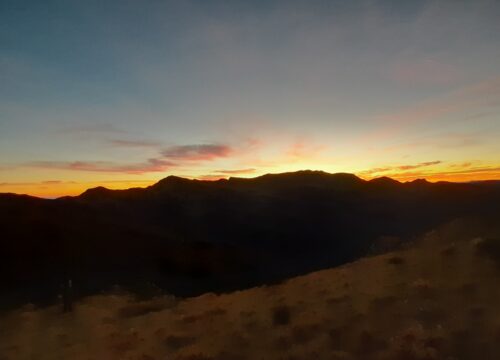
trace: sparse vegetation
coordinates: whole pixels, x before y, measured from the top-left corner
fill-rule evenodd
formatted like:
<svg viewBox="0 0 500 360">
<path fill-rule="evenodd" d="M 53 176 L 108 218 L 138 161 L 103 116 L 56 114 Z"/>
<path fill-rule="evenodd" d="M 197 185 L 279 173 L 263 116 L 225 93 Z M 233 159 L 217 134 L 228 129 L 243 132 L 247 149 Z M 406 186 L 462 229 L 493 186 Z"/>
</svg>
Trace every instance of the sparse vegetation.
<svg viewBox="0 0 500 360">
<path fill-rule="evenodd" d="M 500 238 L 489 238 L 485 239 L 481 239 L 476 242 L 476 247 L 478 255 L 489 259 L 493 261 L 496 265 L 500 267 Z"/>
<path fill-rule="evenodd" d="M 120 308 L 117 313 L 119 317 L 124 318 L 128 318 L 142 316 L 154 312 L 162 311 L 165 307 L 161 304 L 147 303 L 141 303 L 137 304 L 133 304 Z"/>
<path fill-rule="evenodd" d="M 195 339 L 191 336 L 182 334 L 174 334 L 167 336 L 165 339 L 165 343 L 167 347 L 173 350 L 177 350 L 178 349 L 186 346 L 193 343 Z"/>
<path fill-rule="evenodd" d="M 496 345 L 500 337 L 500 309 L 497 305 L 500 298 L 495 267 L 490 265 L 491 257 L 485 253 L 488 240 L 454 242 L 453 246 L 460 259 L 460 267 L 443 266 L 441 250 L 447 248 L 446 238 L 439 238 L 438 242 L 426 241 L 392 254 L 371 257 L 342 267 L 295 278 L 282 284 L 221 295 L 211 294 L 172 302 L 168 297 L 139 301 L 124 292 L 90 297 L 75 303 L 74 312 L 63 315 L 54 307 L 45 308 L 25 306 L 2 317 L 1 324 L 20 331 L 12 332 L 0 328 L 0 353 L 5 359 L 28 360 L 35 350 L 39 360 L 53 360 L 63 358 L 85 360 L 93 353 L 95 359 L 161 360 L 165 358 L 178 360 L 307 359 L 330 360 L 468 360 L 500 358 L 500 350 Z M 27 339 L 45 339 L 29 350 L 19 345 Z M 404 259 L 404 271 L 397 271 L 400 262 L 389 259 Z M 82 329 L 93 329 L 91 336 Z"/>
<path fill-rule="evenodd" d="M 405 260 L 403 257 L 399 256 L 392 256 L 387 259 L 387 263 L 393 265 L 401 265 L 405 264 Z"/>
<path fill-rule="evenodd" d="M 278 325 L 279 326 L 284 325 L 288 325 L 290 322 L 291 316 L 291 312 L 289 307 L 285 305 L 281 305 L 272 309 L 272 320 L 274 325 Z"/>
</svg>

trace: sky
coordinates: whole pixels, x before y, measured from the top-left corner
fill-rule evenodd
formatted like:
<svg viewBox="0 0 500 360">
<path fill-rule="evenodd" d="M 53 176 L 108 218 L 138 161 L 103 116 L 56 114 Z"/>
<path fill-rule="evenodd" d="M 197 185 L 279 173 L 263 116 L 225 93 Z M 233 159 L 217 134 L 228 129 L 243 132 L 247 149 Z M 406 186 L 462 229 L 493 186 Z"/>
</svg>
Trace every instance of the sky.
<svg viewBox="0 0 500 360">
<path fill-rule="evenodd" d="M 423 177 L 431 181 L 466 181 L 500 178 L 500 0 L 380 1 L 291 0 L 287 1 L 193 0 L 46 0 L 0 0 L 0 192 L 24 193 L 44 197 L 75 195 L 99 184 L 111 188 L 144 187 L 170 175 L 209 180 L 231 177 L 254 177 L 263 174 L 307 169 L 354 173 L 366 179 L 387 175 L 404 182 Z"/>
</svg>

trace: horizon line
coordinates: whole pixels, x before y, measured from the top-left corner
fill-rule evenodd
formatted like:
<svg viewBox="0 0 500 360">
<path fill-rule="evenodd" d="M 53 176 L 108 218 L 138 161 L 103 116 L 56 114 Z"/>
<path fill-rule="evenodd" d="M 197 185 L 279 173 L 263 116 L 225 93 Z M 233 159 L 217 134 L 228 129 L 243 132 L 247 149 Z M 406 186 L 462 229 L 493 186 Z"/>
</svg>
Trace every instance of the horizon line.
<svg viewBox="0 0 500 360">
<path fill-rule="evenodd" d="M 101 185 L 90 187 L 76 194 L 70 194 L 54 196 L 42 196 L 19 192 L 0 192 L 0 195 L 7 195 L 26 196 L 34 198 L 52 200 L 77 197 L 90 190 L 101 188 L 110 191 L 125 191 L 133 189 L 147 189 L 169 178 L 176 178 L 191 181 L 211 183 L 222 181 L 229 181 L 232 179 L 253 180 L 267 176 L 278 175 L 296 174 L 301 173 L 313 173 L 329 175 L 351 175 L 362 181 L 367 182 L 373 181 L 379 179 L 389 179 L 400 184 L 405 184 L 417 181 L 424 181 L 433 184 L 441 183 L 464 184 L 493 181 L 500 181 L 500 179 L 485 179 L 462 181 L 436 180 L 429 179 L 425 176 L 416 178 L 410 180 L 402 181 L 390 176 L 363 177 L 355 173 L 345 172 L 337 172 L 333 173 L 322 170 L 301 169 L 303 170 L 279 172 L 274 173 L 272 172 L 250 177 L 227 176 L 223 176 L 211 178 L 182 176 L 172 174 L 164 177 L 158 180 L 145 180 L 111 181 L 114 183 L 131 183 L 135 182 L 140 183 L 149 183 L 149 185 L 142 186 L 138 186 L 111 188 Z M 100 183 L 110 183 L 110 181 L 103 181 Z"/>
</svg>

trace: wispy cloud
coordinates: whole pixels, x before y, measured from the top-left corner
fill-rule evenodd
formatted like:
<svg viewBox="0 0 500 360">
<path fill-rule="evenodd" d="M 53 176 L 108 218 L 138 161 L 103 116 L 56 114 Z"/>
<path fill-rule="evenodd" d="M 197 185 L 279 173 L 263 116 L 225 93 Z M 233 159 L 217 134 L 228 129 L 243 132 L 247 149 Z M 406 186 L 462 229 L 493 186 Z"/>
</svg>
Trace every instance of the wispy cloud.
<svg viewBox="0 0 500 360">
<path fill-rule="evenodd" d="M 112 124 L 106 123 L 97 123 L 93 124 L 84 124 L 68 125 L 60 127 L 57 131 L 60 133 L 71 134 L 125 134 L 128 132 L 119 128 Z"/>
<path fill-rule="evenodd" d="M 496 166 L 478 166 L 474 167 L 465 167 L 462 169 L 445 170 L 435 171 L 424 171 L 426 170 L 391 174 L 389 176 L 401 181 L 412 180 L 418 178 L 424 178 L 431 181 L 453 181 L 457 182 L 464 181 L 469 181 L 491 179 L 500 180 L 500 167 Z"/>
<path fill-rule="evenodd" d="M 403 111 L 382 117 L 382 120 L 391 123 L 413 123 L 413 122 L 430 120 L 438 116 L 465 110 L 470 109 L 482 108 L 485 106 L 491 106 L 500 104 L 500 77 L 497 77 L 464 87 L 452 92 L 443 98 L 437 99 L 433 101 L 421 104 Z"/>
<path fill-rule="evenodd" d="M 140 148 L 153 148 L 161 146 L 161 143 L 156 141 L 146 140 L 137 140 L 129 139 L 131 140 L 123 139 L 111 139 L 107 141 L 111 144 L 111 145 L 119 147 Z"/>
<path fill-rule="evenodd" d="M 162 156 L 168 159 L 182 160 L 187 161 L 203 161 L 212 160 L 216 158 L 222 158 L 227 157 L 234 151 L 230 146 L 222 144 L 198 144 L 196 145 L 188 145 L 172 146 L 166 149 L 161 152 Z"/>
<path fill-rule="evenodd" d="M 240 169 L 222 170 L 217 170 L 213 173 L 226 175 L 245 174 L 252 173 L 256 171 L 256 169 L 254 168 L 246 168 L 244 169 Z"/>
<path fill-rule="evenodd" d="M 176 164 L 167 160 L 152 158 L 142 163 L 123 164 L 101 161 L 96 161 L 92 162 L 88 161 L 75 161 L 71 162 L 57 161 L 38 161 L 27 164 L 28 166 L 46 169 L 56 169 L 78 171 L 94 172 L 117 173 L 142 174 L 152 172 L 162 172 L 176 166 Z"/>
<path fill-rule="evenodd" d="M 47 181 L 31 182 L 4 182 L 0 183 L 0 187 L 5 187 L 32 186 L 39 186 L 52 185 L 54 186 L 66 184 L 69 185 L 75 184 L 77 183 L 73 181 L 51 180 L 45 180 Z"/>
<path fill-rule="evenodd" d="M 422 162 L 421 163 L 404 165 L 379 167 L 374 168 L 359 172 L 358 174 L 362 176 L 372 176 L 384 173 L 391 172 L 400 172 L 410 170 L 437 165 L 443 162 L 439 160 L 434 161 Z"/>
<path fill-rule="evenodd" d="M 376 117 L 380 124 L 376 131 L 370 133 L 358 139 L 360 143 L 373 142 L 379 142 L 385 139 L 394 137 L 406 127 L 417 123 L 428 122 L 450 114 L 458 114 L 468 111 L 476 111 L 481 108 L 481 113 L 489 114 L 491 112 L 484 109 L 500 106 L 500 75 L 492 78 L 460 88 L 447 94 L 447 95 L 409 107 L 399 111 Z"/>
<path fill-rule="evenodd" d="M 35 161 L 23 164 L 23 166 L 33 167 L 45 169 L 55 169 L 75 171 L 116 173 L 141 174 L 155 172 L 163 172 L 175 168 L 179 169 L 188 163 L 207 161 L 211 161 L 220 158 L 228 157 L 234 151 L 230 146 L 221 144 L 198 144 L 196 145 L 188 145 L 172 146 L 160 152 L 157 157 L 149 158 L 143 162 L 131 163 L 122 163 L 107 161 Z M 143 147 L 156 146 L 157 144 L 149 141 L 129 140 L 116 140 L 120 146 Z"/>
</svg>

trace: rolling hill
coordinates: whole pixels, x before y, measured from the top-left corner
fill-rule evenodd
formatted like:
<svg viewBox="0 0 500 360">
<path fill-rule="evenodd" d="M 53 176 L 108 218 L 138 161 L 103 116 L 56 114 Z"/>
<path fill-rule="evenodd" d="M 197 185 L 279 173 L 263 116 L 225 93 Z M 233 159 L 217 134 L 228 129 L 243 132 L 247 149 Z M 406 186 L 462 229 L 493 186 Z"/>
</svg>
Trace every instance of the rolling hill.
<svg viewBox="0 0 500 360">
<path fill-rule="evenodd" d="M 343 264 L 367 255 L 396 248 L 429 230 L 457 218 L 472 216 L 479 218 L 496 217 L 500 212 L 500 182 L 458 183 L 429 183 L 424 180 L 402 183 L 386 178 L 365 181 L 351 174 L 331 174 L 313 171 L 301 171 L 296 173 L 272 174 L 250 179 L 233 178 L 211 182 L 191 180 L 170 176 L 149 187 L 124 190 L 109 190 L 102 187 L 90 189 L 79 196 L 49 200 L 11 194 L 0 194 L 0 275 L 2 302 L 6 305 L 27 301 L 49 303 L 56 301 L 63 283 L 72 280 L 76 297 L 94 293 L 118 284 L 145 294 L 152 294 L 159 288 L 178 296 L 191 296 L 210 291 L 223 292 L 276 282 L 294 276 Z"/>
</svg>

